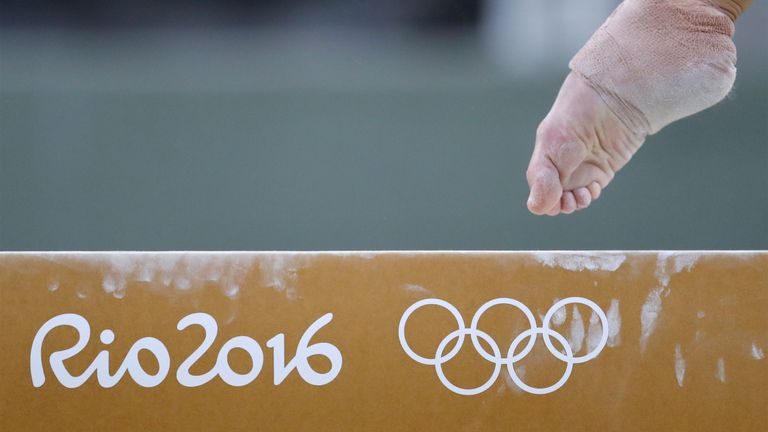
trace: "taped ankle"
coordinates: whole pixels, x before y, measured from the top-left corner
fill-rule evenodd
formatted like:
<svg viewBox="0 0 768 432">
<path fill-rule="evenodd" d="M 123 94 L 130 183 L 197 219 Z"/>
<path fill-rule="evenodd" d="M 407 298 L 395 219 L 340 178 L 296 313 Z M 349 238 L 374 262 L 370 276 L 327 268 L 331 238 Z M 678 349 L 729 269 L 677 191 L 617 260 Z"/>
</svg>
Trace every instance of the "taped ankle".
<svg viewBox="0 0 768 432">
<path fill-rule="evenodd" d="M 730 90 L 735 79 L 736 50 L 731 38 L 734 31 L 733 20 L 704 0 L 625 0 L 614 12 L 570 62 L 569 67 L 594 89 L 623 123 L 634 132 L 643 136 L 657 132 L 669 123 L 703 110 L 722 100 Z"/>
</svg>

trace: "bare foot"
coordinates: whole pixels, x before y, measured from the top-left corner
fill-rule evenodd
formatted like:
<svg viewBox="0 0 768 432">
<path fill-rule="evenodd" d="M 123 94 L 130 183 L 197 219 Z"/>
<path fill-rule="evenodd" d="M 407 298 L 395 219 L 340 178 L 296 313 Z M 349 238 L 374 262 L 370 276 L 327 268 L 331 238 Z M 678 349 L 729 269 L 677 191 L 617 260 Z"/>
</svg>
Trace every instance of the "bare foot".
<svg viewBox="0 0 768 432">
<path fill-rule="evenodd" d="M 601 192 L 613 178 L 616 172 L 624 166 L 643 143 L 644 137 L 632 132 L 614 115 L 596 92 L 581 78 L 572 71 L 564 82 L 552 108 L 537 129 L 535 147 L 527 172 L 528 183 L 531 190 L 527 205 L 533 214 L 553 216 L 562 213 L 568 214 L 587 207 L 600 196 Z"/>
<path fill-rule="evenodd" d="M 706 109 L 724 98 L 732 87 L 736 74 L 736 49 L 731 38 L 734 31 L 733 15 L 728 15 L 711 0 L 624 0 L 568 64 L 572 71 L 566 79 L 551 110 L 538 128 L 534 150 L 527 174 L 531 191 L 527 206 L 533 213 L 553 215 L 572 212 L 587 207 L 601 192 L 641 146 L 646 136 L 657 132 L 670 123 Z"/>
</svg>

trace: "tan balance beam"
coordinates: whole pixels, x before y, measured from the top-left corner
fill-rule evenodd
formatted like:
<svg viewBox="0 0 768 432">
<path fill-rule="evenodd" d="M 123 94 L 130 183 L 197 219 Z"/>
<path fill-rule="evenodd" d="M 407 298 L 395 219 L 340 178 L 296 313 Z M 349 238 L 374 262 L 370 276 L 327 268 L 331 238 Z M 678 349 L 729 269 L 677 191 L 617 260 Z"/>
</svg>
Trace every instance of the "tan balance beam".
<svg viewBox="0 0 768 432">
<path fill-rule="evenodd" d="M 190 252 L 148 253 L 0 253 L 0 430 L 234 430 L 267 431 L 637 430 L 744 431 L 764 430 L 768 422 L 768 252 L 330 252 L 308 253 Z"/>
</svg>

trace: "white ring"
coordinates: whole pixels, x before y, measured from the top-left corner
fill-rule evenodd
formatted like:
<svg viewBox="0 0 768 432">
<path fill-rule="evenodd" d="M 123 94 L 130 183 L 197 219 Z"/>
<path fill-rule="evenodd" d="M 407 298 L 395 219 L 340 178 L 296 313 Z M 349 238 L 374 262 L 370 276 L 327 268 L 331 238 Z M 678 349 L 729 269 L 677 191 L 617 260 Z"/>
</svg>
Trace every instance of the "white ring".
<svg viewBox="0 0 768 432">
<path fill-rule="evenodd" d="M 517 300 L 509 298 L 498 298 L 489 301 L 482 305 L 477 311 L 473 317 L 470 328 L 472 330 L 478 330 L 477 326 L 482 315 L 489 309 L 494 306 L 501 305 L 508 305 L 513 306 L 520 310 L 525 315 L 529 322 L 529 327 L 533 329 L 537 327 L 534 315 L 527 306 Z M 501 357 L 500 355 L 494 358 L 479 344 L 476 333 L 469 333 L 473 344 L 475 348 L 483 358 L 490 362 L 505 362 L 509 361 L 508 357 Z M 527 355 L 532 349 L 535 343 L 535 336 L 532 336 L 526 346 L 521 353 L 513 357 L 512 361 L 518 361 Z"/>
<path fill-rule="evenodd" d="M 561 379 L 551 386 L 540 388 L 532 387 L 522 381 L 517 374 L 514 368 L 514 362 L 507 362 L 507 369 L 510 377 L 516 385 L 526 392 L 539 395 L 551 393 L 562 387 L 567 381 L 571 374 L 574 362 L 570 361 L 566 361 L 566 369 Z M 559 333 L 550 329 L 538 327 L 524 331 L 512 342 L 509 349 L 508 356 L 511 356 L 522 338 L 530 334 L 535 341 L 535 335 L 550 333 L 561 343 L 570 357 L 572 357 L 573 353 L 568 341 Z"/>
<path fill-rule="evenodd" d="M 457 386 L 450 382 L 444 374 L 442 367 L 443 362 L 437 362 L 435 367 L 438 377 L 445 387 L 457 394 L 468 396 L 479 394 L 487 390 L 498 378 L 503 363 L 499 362 L 494 362 L 494 370 L 489 380 L 479 387 L 472 389 L 465 389 Z M 475 335 L 472 329 L 460 329 L 452 332 L 442 340 L 436 351 L 436 358 L 443 358 L 441 355 L 447 344 L 453 339 L 458 337 L 463 338 L 464 335 L 469 334 L 473 336 L 478 336 L 488 342 L 497 357 L 501 355 L 499 347 L 493 339 L 487 333 L 474 329 Z"/>
<path fill-rule="evenodd" d="M 607 343 L 608 335 L 608 324 L 606 315 L 598 305 L 592 301 L 581 297 L 569 297 L 556 302 L 548 311 L 543 319 L 542 328 L 549 330 L 550 321 L 553 315 L 562 307 L 572 304 L 581 304 L 589 307 L 597 314 L 602 324 L 602 332 L 600 341 L 593 351 L 582 356 L 573 357 L 573 354 L 566 357 L 552 345 L 548 332 L 541 333 L 545 343 L 553 356 L 564 362 L 571 362 L 578 364 L 588 361 L 598 356 Z"/>
<path fill-rule="evenodd" d="M 408 344 L 405 335 L 405 326 L 410 315 L 421 307 L 428 305 L 434 305 L 443 307 L 451 313 L 456 320 L 460 330 L 465 329 L 464 321 L 458 310 L 452 304 L 440 299 L 433 298 L 429 299 L 424 299 L 417 302 L 410 306 L 404 313 L 400 321 L 398 331 L 400 342 L 406 354 L 414 360 L 422 364 L 429 365 L 436 365 L 438 361 L 437 357 L 432 359 L 420 356 L 414 352 Z M 462 334 L 457 342 L 456 346 L 444 357 L 440 359 L 444 362 L 449 360 L 456 356 L 463 345 L 464 335 Z"/>
</svg>

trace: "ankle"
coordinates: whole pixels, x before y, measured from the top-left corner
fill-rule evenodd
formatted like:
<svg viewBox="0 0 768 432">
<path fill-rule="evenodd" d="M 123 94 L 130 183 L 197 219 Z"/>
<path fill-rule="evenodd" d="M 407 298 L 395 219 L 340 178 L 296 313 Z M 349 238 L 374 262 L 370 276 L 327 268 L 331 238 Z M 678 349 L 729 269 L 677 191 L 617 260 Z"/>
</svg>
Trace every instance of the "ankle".
<svg viewBox="0 0 768 432">
<path fill-rule="evenodd" d="M 735 26 L 730 18 L 705 0 L 626 0 L 612 15 L 570 62 L 570 68 L 596 91 L 611 110 L 631 131 L 641 137 L 655 133 L 668 124 L 712 106 L 726 96 L 735 78 L 736 51 L 731 38 Z"/>
</svg>

